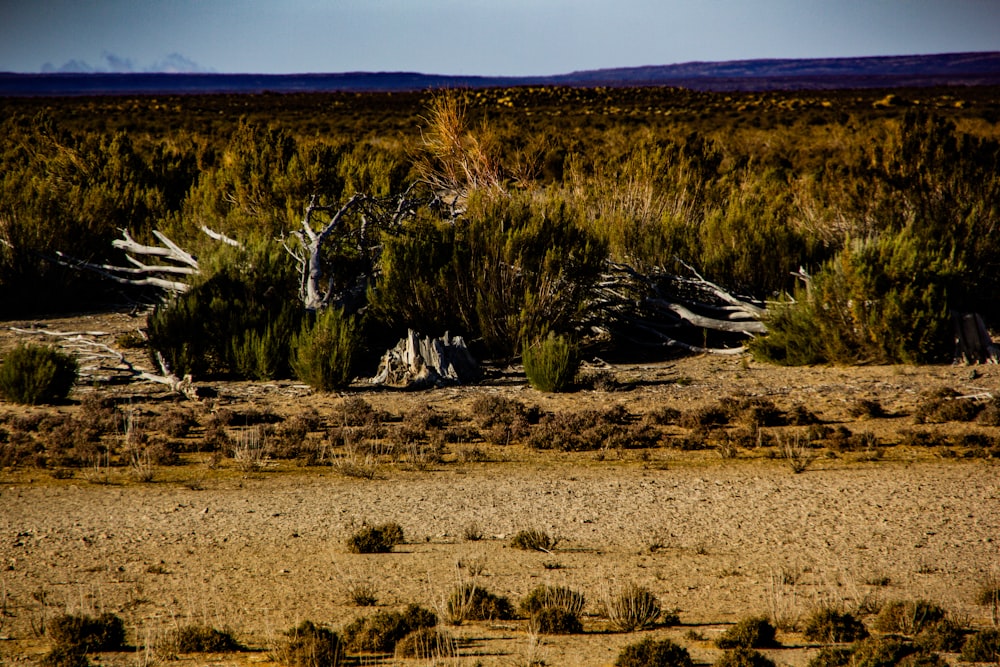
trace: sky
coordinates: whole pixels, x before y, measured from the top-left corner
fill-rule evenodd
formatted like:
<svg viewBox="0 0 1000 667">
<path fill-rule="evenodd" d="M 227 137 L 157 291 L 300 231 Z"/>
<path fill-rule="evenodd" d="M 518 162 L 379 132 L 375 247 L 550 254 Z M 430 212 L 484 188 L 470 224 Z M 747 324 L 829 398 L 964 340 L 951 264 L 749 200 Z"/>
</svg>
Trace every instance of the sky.
<svg viewBox="0 0 1000 667">
<path fill-rule="evenodd" d="M 1000 51 L 1000 0 L 208 0 L 0 0 L 0 72 L 70 71 L 203 71 L 223 73 L 292 73 L 366 71 L 412 71 L 430 74 L 519 76 L 559 74 L 592 69 L 765 58 L 797 58 L 927 54 L 972 51 Z"/>
</svg>

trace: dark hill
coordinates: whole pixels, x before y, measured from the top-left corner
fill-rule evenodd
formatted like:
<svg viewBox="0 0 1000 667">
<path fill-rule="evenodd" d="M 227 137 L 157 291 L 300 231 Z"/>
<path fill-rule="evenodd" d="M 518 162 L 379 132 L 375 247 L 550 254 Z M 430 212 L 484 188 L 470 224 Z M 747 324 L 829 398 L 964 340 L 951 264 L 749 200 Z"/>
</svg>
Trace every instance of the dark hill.
<svg viewBox="0 0 1000 667">
<path fill-rule="evenodd" d="M 674 86 L 706 91 L 876 88 L 951 85 L 1000 85 L 1000 52 L 949 54 L 852 58 L 744 60 L 721 62 L 697 62 L 669 65 L 593 70 L 546 77 L 490 77 L 435 75 L 407 72 L 367 72 L 276 75 L 254 74 L 107 74 L 34 74 L 0 73 L 0 96 L 128 95 L 143 94 L 340 92 L 397 92 L 449 87 L 476 88 L 531 85 L 596 86 Z"/>
</svg>

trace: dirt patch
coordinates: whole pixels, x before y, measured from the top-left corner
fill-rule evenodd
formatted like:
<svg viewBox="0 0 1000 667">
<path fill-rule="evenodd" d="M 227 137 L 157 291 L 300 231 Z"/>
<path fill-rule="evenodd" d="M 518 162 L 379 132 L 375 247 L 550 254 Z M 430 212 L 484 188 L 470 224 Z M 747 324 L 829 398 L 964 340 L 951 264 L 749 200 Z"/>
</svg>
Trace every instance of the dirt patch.
<svg viewBox="0 0 1000 667">
<path fill-rule="evenodd" d="M 467 623 L 446 629 L 460 640 L 458 664 L 610 665 L 622 647 L 647 635 L 674 638 L 704 664 L 719 656 L 711 641 L 730 623 L 755 613 L 781 620 L 780 647 L 766 652 L 780 664 L 803 665 L 819 650 L 794 631 L 796 621 L 824 602 L 869 611 L 886 600 L 928 598 L 973 627 L 989 623 L 988 612 L 975 604 L 975 591 L 1000 568 L 1000 486 L 993 446 L 998 428 L 973 422 L 915 423 L 927 390 L 948 386 L 960 396 L 1000 394 L 1000 368 L 958 366 L 782 369 L 733 358 L 699 357 L 658 364 L 591 368 L 611 375 L 618 390 L 546 395 L 531 390 L 515 369 L 496 369 L 484 385 L 413 393 L 356 387 L 342 395 L 319 395 L 294 382 L 217 384 L 218 397 L 200 405 L 178 402 L 159 387 L 127 384 L 79 387 L 70 405 L 30 410 L 0 403 L 6 415 L 42 412 L 80 418 L 94 392 L 141 413 L 153 434 L 156 419 L 171 411 L 190 410 L 198 424 L 179 442 L 198 443 L 212 414 L 275 415 L 281 426 L 296 416 L 317 414 L 320 425 L 305 438 L 329 445 L 328 458 L 305 466 L 303 460 L 270 458 L 250 469 L 226 454 L 185 446 L 176 465 L 153 466 L 151 479 L 141 482 L 121 460 L 102 470 L 86 463 L 62 473 L 24 464 L 0 472 L 0 655 L 11 661 L 37 661 L 49 646 L 37 633 L 46 620 L 63 611 L 113 611 L 125 620 L 131 646 L 155 645 L 172 629 L 193 621 L 231 630 L 252 652 L 211 657 L 211 664 L 264 664 L 280 633 L 306 618 L 338 629 L 370 610 L 352 604 L 352 589 L 370 587 L 381 611 L 416 603 L 444 614 L 451 591 L 470 580 L 515 603 L 541 583 L 571 587 L 587 596 L 581 635 L 536 636 L 524 620 Z M 523 434 L 497 445 L 474 412 L 484 397 L 512 399 L 538 411 L 528 435 L 549 415 L 618 410 L 623 429 L 653 424 L 650 416 L 669 408 L 684 416 L 717 405 L 772 406 L 785 420 L 779 425 L 761 424 L 766 411 L 732 412 L 726 425 L 701 428 L 665 418 L 655 444 L 634 448 L 626 442 L 580 451 L 546 449 Z M 377 428 L 424 427 L 453 435 L 416 442 L 435 447 L 434 457 L 416 458 L 404 439 L 376 438 L 401 449 L 376 451 L 368 475 L 352 475 L 332 464 L 351 443 L 335 439 L 346 401 L 361 399 L 382 417 Z M 625 634 L 611 631 L 600 604 L 611 588 L 629 581 L 649 588 L 667 609 L 676 609 L 681 625 Z M 390 554 L 349 554 L 345 540 L 363 522 L 401 524 L 405 541 Z M 136 318 L 119 315 L 45 322 L 49 330 L 108 330 L 112 336 L 137 326 Z M 551 552 L 514 550 L 509 538 L 528 528 L 559 538 Z M 795 474 L 779 444 L 810 441 L 804 473 Z M 447 419 L 445 430 L 416 415 L 427 406 Z M 857 442 L 843 444 L 817 427 L 848 430 Z M 132 664 L 135 653 L 102 655 L 102 664 Z M 787 417 L 807 411 L 822 424 L 792 424 Z M 933 436 L 933 447 L 906 435 L 917 431 Z M 859 410 L 859 400 L 878 402 L 881 412 Z M 252 427 L 237 422 L 225 426 L 234 435 Z M 703 437 L 704 450 L 684 445 Z"/>
</svg>

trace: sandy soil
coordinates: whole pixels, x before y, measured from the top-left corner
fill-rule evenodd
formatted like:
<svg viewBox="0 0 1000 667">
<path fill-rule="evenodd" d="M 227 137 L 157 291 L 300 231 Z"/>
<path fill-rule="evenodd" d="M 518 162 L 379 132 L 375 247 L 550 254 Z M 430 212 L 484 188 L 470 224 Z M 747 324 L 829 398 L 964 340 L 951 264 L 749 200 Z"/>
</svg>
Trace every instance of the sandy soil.
<svg viewBox="0 0 1000 667">
<path fill-rule="evenodd" d="M 491 461 L 461 464 L 452 456 L 426 470 L 386 463 L 372 480 L 347 477 L 329 468 L 304 468 L 285 463 L 248 475 L 227 462 L 210 468 L 208 454 L 189 454 L 183 466 L 158 469 L 152 482 L 137 483 L 118 471 L 98 483 L 84 472 L 61 480 L 40 469 L 0 470 L 0 659 L 13 664 L 32 664 L 49 648 L 37 631 L 45 619 L 64 611 L 113 611 L 125 619 L 135 652 L 101 655 L 101 664 L 144 664 L 152 658 L 142 650 L 179 625 L 195 621 L 230 630 L 253 651 L 219 656 L 184 656 L 184 664 L 262 664 L 271 660 L 268 649 L 284 630 L 305 618 L 339 627 L 369 611 L 352 605 L 347 591 L 362 582 L 374 587 L 381 610 L 414 602 L 438 610 L 458 583 L 473 580 L 516 603 L 538 583 L 565 584 L 587 595 L 585 635 L 534 637 L 523 620 L 448 627 L 461 640 L 461 655 L 447 664 L 522 665 L 610 665 L 622 647 L 646 636 L 673 638 L 690 650 L 697 663 L 711 663 L 720 655 L 711 642 L 728 624 L 751 614 L 769 614 L 789 627 L 823 602 L 854 608 L 887 600 L 928 598 L 972 626 L 989 623 L 985 610 L 973 604 L 975 591 L 1000 569 L 1000 482 L 996 459 L 951 456 L 940 448 L 886 447 L 877 458 L 869 452 L 825 453 L 799 475 L 766 450 L 743 450 L 726 460 L 713 451 L 683 452 L 672 448 L 572 454 L 533 450 L 518 444 L 502 447 L 481 446 Z M 868 431 L 887 444 L 913 426 L 912 414 L 923 390 L 942 385 L 967 393 L 1000 392 L 1000 367 L 771 368 L 742 359 L 701 357 L 653 365 L 609 368 L 628 391 L 543 395 L 528 388 L 515 372 L 501 373 L 483 386 L 422 392 L 351 390 L 376 406 L 397 415 L 422 402 L 463 414 L 481 393 L 503 393 L 551 412 L 621 404 L 636 416 L 665 405 L 684 410 L 735 394 L 768 397 L 785 410 L 802 403 L 828 423 Z M 601 597 L 627 581 L 646 586 L 679 615 L 682 625 L 628 634 L 612 632 L 599 612 Z M 221 385 L 217 405 L 258 405 L 285 415 L 312 405 L 325 417 L 337 409 L 343 396 L 317 394 L 287 383 Z M 407 540 L 389 555 L 348 554 L 344 541 L 363 521 L 401 523 Z M 793 631 L 779 633 L 783 648 L 766 651 L 778 664 L 805 665 L 817 649 Z M 551 554 L 510 548 L 511 534 L 533 527 L 561 539 Z M 51 329 L 130 328 L 136 321 L 123 315 L 48 323 Z M 849 405 L 857 398 L 877 399 L 891 416 L 862 422 L 848 415 Z M 99 391 L 133 392 L 136 404 L 155 410 L 165 399 L 160 389 L 127 386 Z M 997 430 L 966 423 L 928 426 L 946 433 L 975 431 L 997 436 Z M 485 538 L 471 542 L 463 536 L 475 525 Z"/>
</svg>

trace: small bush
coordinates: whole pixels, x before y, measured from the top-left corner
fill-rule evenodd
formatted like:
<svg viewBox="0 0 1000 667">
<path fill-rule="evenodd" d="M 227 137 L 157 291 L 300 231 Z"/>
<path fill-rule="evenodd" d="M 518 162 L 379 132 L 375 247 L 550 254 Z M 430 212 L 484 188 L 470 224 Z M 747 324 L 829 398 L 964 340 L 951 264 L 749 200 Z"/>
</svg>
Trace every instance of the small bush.
<svg viewBox="0 0 1000 667">
<path fill-rule="evenodd" d="M 944 618 L 922 629 L 915 637 L 915 643 L 920 650 L 928 653 L 937 651 L 946 652 L 960 652 L 965 638 L 965 631 L 961 626 L 949 619 Z"/>
<path fill-rule="evenodd" d="M 52 619 L 47 626 L 47 633 L 55 645 L 85 652 L 106 651 L 116 651 L 123 647 L 125 639 L 125 630 L 123 620 L 112 613 L 105 613 L 96 618 L 84 615 L 63 614 Z"/>
<path fill-rule="evenodd" d="M 747 648 L 763 648 L 776 646 L 774 626 L 764 617 L 751 617 L 743 619 L 733 626 L 727 629 L 715 642 L 717 647 L 724 649 Z"/>
<path fill-rule="evenodd" d="M 398 642 L 410 633 L 423 628 L 434 628 L 437 624 L 436 614 L 412 603 L 402 612 L 380 611 L 366 617 L 359 617 L 343 629 L 345 644 L 353 650 L 376 652 L 393 652 Z"/>
<path fill-rule="evenodd" d="M 810 660 L 807 667 L 849 667 L 854 652 L 852 648 L 838 647 L 823 647 L 817 655 Z"/>
<path fill-rule="evenodd" d="M 575 347 L 566 337 L 550 332 L 547 338 L 525 346 L 522 356 L 525 373 L 531 385 L 536 389 L 543 392 L 562 392 L 571 387 L 579 367 L 579 360 Z"/>
<path fill-rule="evenodd" d="M 359 554 L 388 553 L 397 545 L 404 541 L 403 528 L 397 523 L 391 522 L 377 526 L 364 526 L 349 537 L 347 541 L 347 547 L 350 552 Z"/>
<path fill-rule="evenodd" d="M 313 323 L 304 324 L 301 331 L 291 341 L 291 366 L 297 377 L 319 391 L 332 391 L 348 386 L 353 376 L 353 362 L 360 345 L 360 331 L 352 317 L 344 314 L 341 309 L 329 308 L 317 315 Z"/>
<path fill-rule="evenodd" d="M 725 651 L 721 657 L 714 663 L 715 667 L 775 667 L 775 663 L 760 652 L 749 648 L 738 648 Z"/>
<path fill-rule="evenodd" d="M 450 620 L 456 624 L 468 620 L 510 620 L 515 616 L 513 607 L 507 598 L 496 595 L 473 583 L 467 583 L 457 588 L 447 600 L 447 609 Z"/>
<path fill-rule="evenodd" d="M 658 641 L 651 638 L 647 638 L 640 642 L 624 647 L 614 663 L 616 667 L 690 667 L 694 664 L 687 649 L 682 647 L 668 639 Z"/>
<path fill-rule="evenodd" d="M 83 652 L 74 648 L 62 646 L 56 646 L 43 656 L 39 662 L 40 667 L 90 667 L 91 663 Z"/>
<path fill-rule="evenodd" d="M 851 663 L 852 667 L 895 667 L 906 657 L 915 652 L 915 648 L 910 644 L 896 639 L 876 638 L 869 638 L 857 643 L 854 647 Z"/>
<path fill-rule="evenodd" d="M 849 405 L 847 410 L 849 415 L 854 418 L 875 419 L 885 417 L 887 413 L 879 401 L 875 399 L 857 399 Z"/>
<path fill-rule="evenodd" d="M 653 593 L 646 588 L 630 581 L 615 593 L 609 593 L 604 602 L 605 612 L 612 625 L 620 631 L 625 632 L 651 627 L 659 619 L 662 609 L 659 601 Z"/>
<path fill-rule="evenodd" d="M 529 620 L 529 625 L 532 630 L 541 634 L 579 634 L 583 632 L 583 628 L 579 615 L 558 607 L 546 607 L 532 614 Z"/>
<path fill-rule="evenodd" d="M 551 586 L 543 584 L 532 590 L 521 602 L 520 607 L 522 614 L 528 617 L 546 608 L 560 608 L 577 615 L 581 614 L 585 604 L 585 598 L 583 594 L 563 586 Z"/>
<path fill-rule="evenodd" d="M 0 367 L 0 395 L 12 402 L 31 405 L 59 403 L 66 399 L 77 377 L 78 365 L 74 358 L 51 347 L 31 344 L 19 344 L 6 355 Z"/>
<path fill-rule="evenodd" d="M 396 643 L 395 654 L 396 659 L 413 659 L 433 661 L 437 659 L 458 657 L 458 643 L 445 631 L 435 627 L 424 627 L 411 632 Z"/>
<path fill-rule="evenodd" d="M 807 619 L 803 633 L 805 638 L 810 641 L 826 643 L 841 643 L 858 641 L 867 637 L 868 632 L 863 623 L 850 613 L 842 613 L 830 608 L 820 608 Z"/>
<path fill-rule="evenodd" d="M 966 662 L 1000 662 L 1000 629 L 987 629 L 972 634 L 965 641 L 961 650 L 961 659 Z"/>
<path fill-rule="evenodd" d="M 339 635 L 327 628 L 318 626 L 307 620 L 285 633 L 287 639 L 276 649 L 274 657 L 277 662 L 288 667 L 338 667 L 343 657 L 343 651 Z"/>
<path fill-rule="evenodd" d="M 945 617 L 945 611 L 939 606 L 931 602 L 923 600 L 915 601 L 893 601 L 884 605 L 875 620 L 874 627 L 877 631 L 885 633 L 897 633 L 910 636 L 914 636 L 922 630 L 941 620 Z"/>
<path fill-rule="evenodd" d="M 553 550 L 558 542 L 558 539 L 552 537 L 543 531 L 533 529 L 529 530 L 522 530 L 515 534 L 510 543 L 513 548 L 524 550 L 531 550 L 545 552 L 549 552 Z"/>
<path fill-rule="evenodd" d="M 168 637 L 167 646 L 176 653 L 220 653 L 236 651 L 242 648 L 229 632 L 220 631 L 210 627 L 195 625 L 189 625 L 178 628 Z"/>
</svg>

